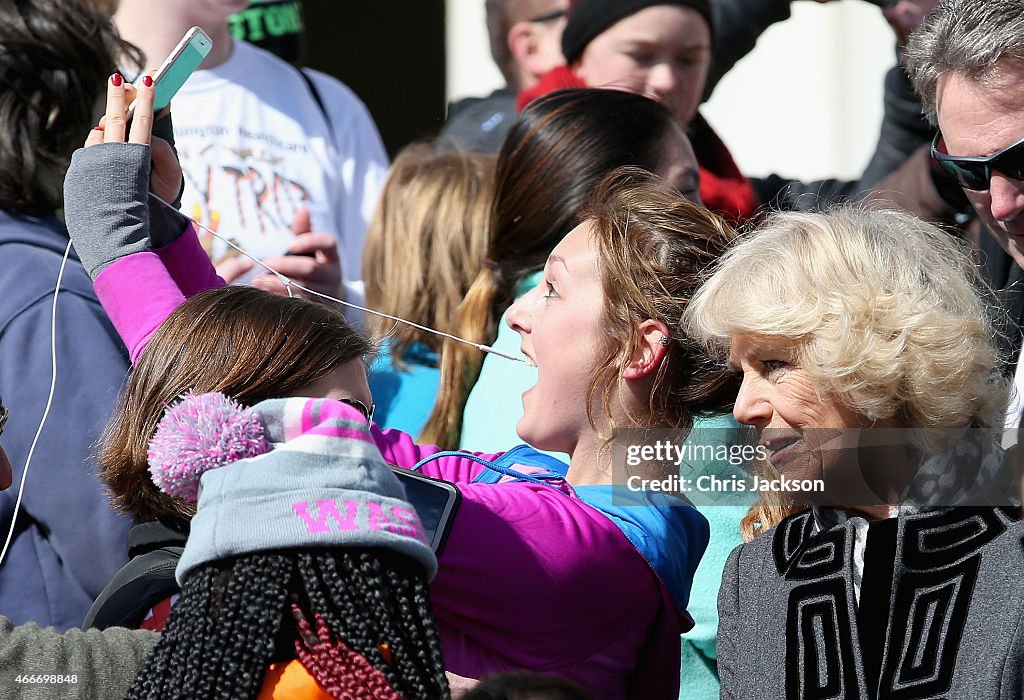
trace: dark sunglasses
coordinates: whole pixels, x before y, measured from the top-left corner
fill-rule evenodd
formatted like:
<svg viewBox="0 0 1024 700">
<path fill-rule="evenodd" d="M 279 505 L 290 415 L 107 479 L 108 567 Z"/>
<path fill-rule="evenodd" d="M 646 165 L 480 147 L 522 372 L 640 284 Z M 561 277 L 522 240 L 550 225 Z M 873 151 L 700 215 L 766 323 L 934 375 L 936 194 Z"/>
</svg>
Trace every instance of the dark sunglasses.
<svg viewBox="0 0 1024 700">
<path fill-rule="evenodd" d="M 372 424 L 374 412 L 375 412 L 375 403 L 371 401 L 371 403 L 369 407 L 358 399 L 350 398 L 340 398 L 339 401 L 351 406 L 360 412 L 366 420 L 368 424 Z"/>
<path fill-rule="evenodd" d="M 566 10 L 554 10 L 547 13 L 534 17 L 528 19 L 527 21 L 533 23 L 544 23 L 559 19 L 566 15 Z"/>
<path fill-rule="evenodd" d="M 945 144 L 940 132 L 937 132 L 932 143 L 931 154 L 943 170 L 960 184 L 963 188 L 976 191 L 985 191 L 989 189 L 993 170 L 997 171 L 1010 179 L 1024 180 L 1024 138 L 988 156 L 980 157 L 964 157 L 952 156 L 939 150 L 941 146 L 945 150 Z"/>
</svg>

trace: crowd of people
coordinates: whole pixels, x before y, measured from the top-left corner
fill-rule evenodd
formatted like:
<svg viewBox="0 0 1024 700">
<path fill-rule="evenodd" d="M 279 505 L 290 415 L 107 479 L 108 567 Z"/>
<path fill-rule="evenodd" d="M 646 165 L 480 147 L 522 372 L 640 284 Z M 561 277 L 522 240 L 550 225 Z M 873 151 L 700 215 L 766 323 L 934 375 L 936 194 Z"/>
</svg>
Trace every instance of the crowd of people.
<svg viewBox="0 0 1024 700">
<path fill-rule="evenodd" d="M 402 699 L 1005 698 L 1024 698 L 1024 528 L 1017 440 L 1024 413 L 1024 11 L 1019 0 L 899 0 L 884 7 L 901 61 L 885 77 L 885 112 L 873 158 L 856 182 L 746 177 L 698 107 L 766 27 L 789 16 L 789 0 L 485 0 L 491 49 L 508 86 L 454 106 L 438 138 L 404 148 L 389 166 L 370 113 L 345 85 L 231 37 L 229 18 L 249 2 L 28 0 L 0 5 L 0 290 L 0 520 L 6 531 L 0 567 L 0 695 L 29 698 L 385 698 Z M 153 69 L 190 25 L 207 31 L 215 48 L 167 109 L 156 110 Z"/>
</svg>

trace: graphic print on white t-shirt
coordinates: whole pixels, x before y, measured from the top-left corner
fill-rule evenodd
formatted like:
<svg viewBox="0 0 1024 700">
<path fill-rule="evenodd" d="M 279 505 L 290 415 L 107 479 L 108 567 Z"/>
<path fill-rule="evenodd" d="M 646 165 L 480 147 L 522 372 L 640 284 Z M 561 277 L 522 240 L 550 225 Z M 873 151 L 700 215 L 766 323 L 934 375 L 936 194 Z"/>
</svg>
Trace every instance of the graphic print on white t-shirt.
<svg viewBox="0 0 1024 700">
<path fill-rule="evenodd" d="M 183 212 L 258 257 L 284 254 L 293 236 L 292 225 L 299 208 L 304 207 L 310 211 L 315 230 L 333 230 L 336 225 L 324 203 L 329 182 L 309 144 L 303 140 L 285 141 L 264 130 L 255 130 L 237 124 L 230 126 L 207 125 L 176 128 L 176 138 L 186 180 L 186 188 L 182 201 Z M 235 254 L 226 244 L 205 233 L 200 238 L 215 263 Z"/>
<path fill-rule="evenodd" d="M 343 279 L 351 301 L 361 300 L 360 264 L 364 232 L 387 174 L 388 159 L 370 114 L 356 95 L 339 81 L 314 71 L 306 71 L 322 100 L 322 110 L 301 72 L 272 54 L 242 42 L 234 42 L 230 60 L 214 68 L 195 72 L 172 102 L 175 139 L 185 177 L 182 211 L 259 258 L 284 254 L 290 245 L 295 214 L 300 206 L 309 209 L 313 232 L 333 233 L 338 240 Z M 215 263 L 230 254 L 230 247 L 208 234 L 202 234 L 203 242 Z"/>
</svg>

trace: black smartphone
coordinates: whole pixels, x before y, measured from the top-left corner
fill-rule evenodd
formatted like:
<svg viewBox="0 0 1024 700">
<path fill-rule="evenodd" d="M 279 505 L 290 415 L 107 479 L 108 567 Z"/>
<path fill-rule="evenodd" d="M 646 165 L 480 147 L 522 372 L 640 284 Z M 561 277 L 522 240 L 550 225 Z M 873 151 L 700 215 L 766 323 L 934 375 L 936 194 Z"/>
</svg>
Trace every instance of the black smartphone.
<svg viewBox="0 0 1024 700">
<path fill-rule="evenodd" d="M 406 491 L 406 499 L 415 509 L 423 527 L 429 544 L 436 555 L 441 554 L 461 498 L 461 494 L 453 483 L 425 476 L 413 471 L 391 466 Z"/>
</svg>

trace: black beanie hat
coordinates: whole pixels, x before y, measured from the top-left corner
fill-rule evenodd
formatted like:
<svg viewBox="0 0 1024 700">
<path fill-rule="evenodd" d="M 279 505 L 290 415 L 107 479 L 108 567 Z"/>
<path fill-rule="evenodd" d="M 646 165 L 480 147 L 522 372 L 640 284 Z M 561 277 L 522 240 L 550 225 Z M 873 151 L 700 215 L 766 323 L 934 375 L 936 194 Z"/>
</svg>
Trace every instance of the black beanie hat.
<svg viewBox="0 0 1024 700">
<path fill-rule="evenodd" d="M 568 20 L 562 35 L 562 50 L 567 63 L 572 64 L 581 56 L 586 46 L 597 36 L 621 19 L 648 7 L 659 5 L 677 5 L 695 10 L 704 18 L 713 34 L 713 25 L 711 0 L 574 0 L 570 5 Z"/>
</svg>

